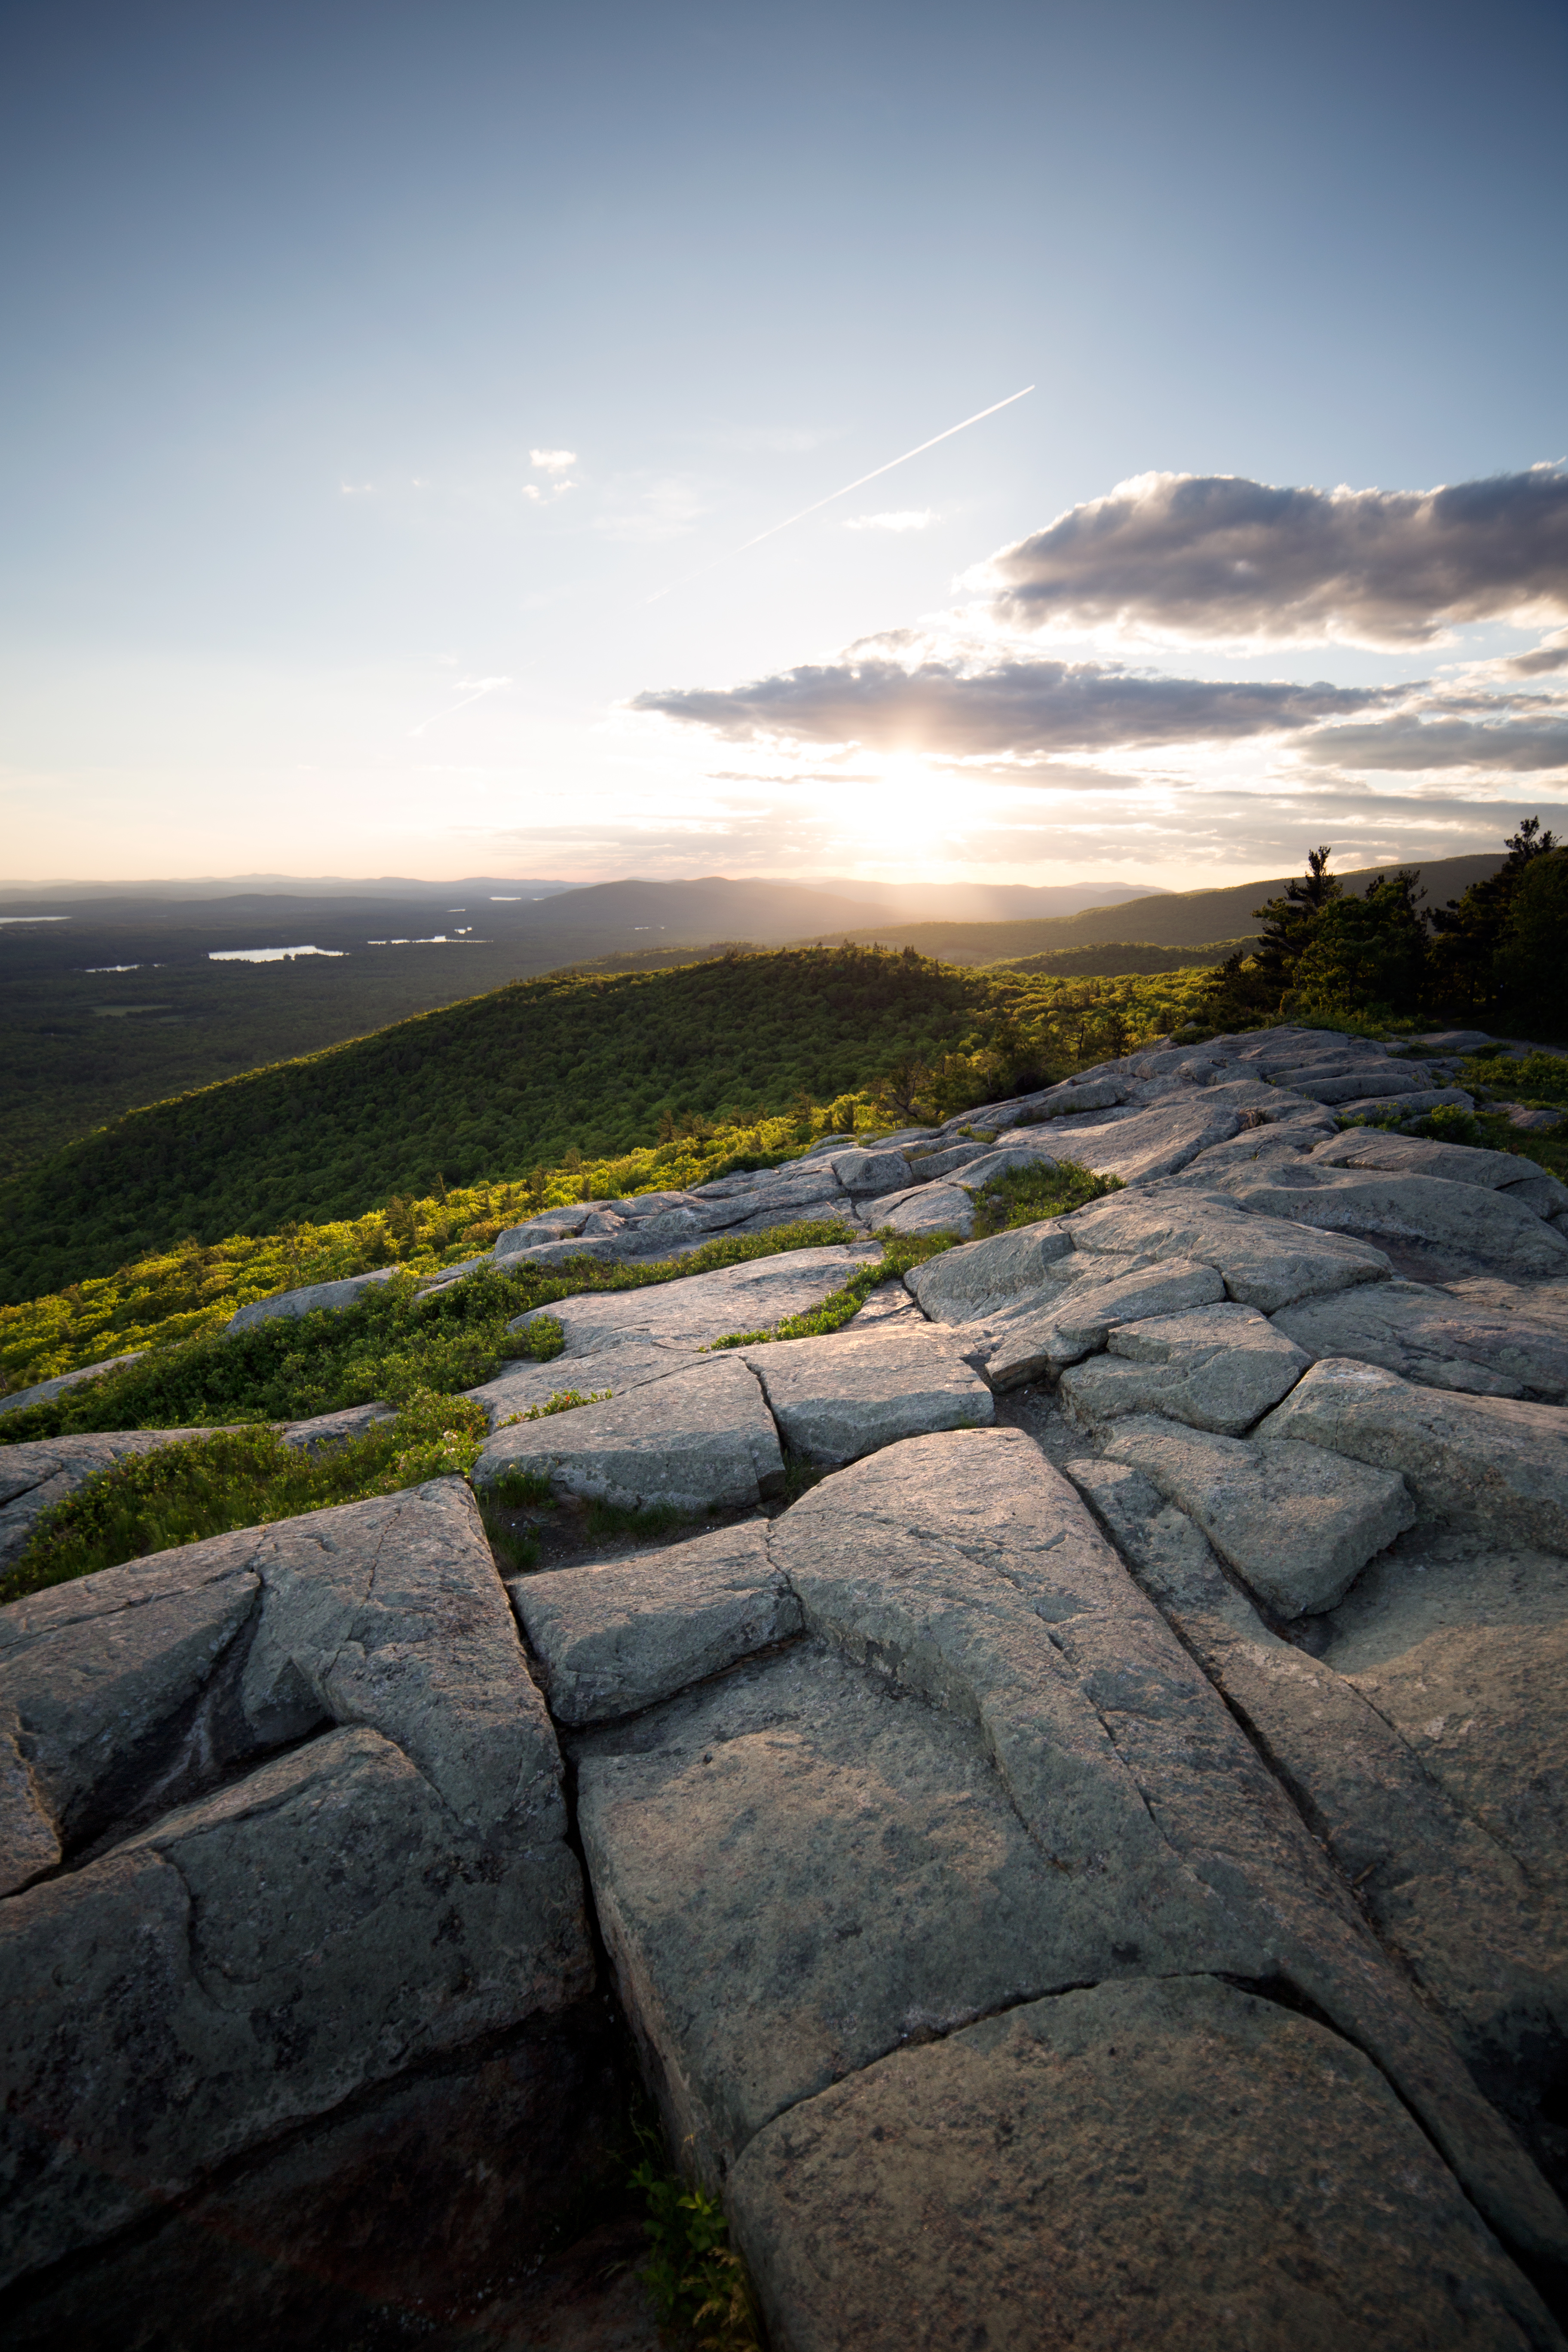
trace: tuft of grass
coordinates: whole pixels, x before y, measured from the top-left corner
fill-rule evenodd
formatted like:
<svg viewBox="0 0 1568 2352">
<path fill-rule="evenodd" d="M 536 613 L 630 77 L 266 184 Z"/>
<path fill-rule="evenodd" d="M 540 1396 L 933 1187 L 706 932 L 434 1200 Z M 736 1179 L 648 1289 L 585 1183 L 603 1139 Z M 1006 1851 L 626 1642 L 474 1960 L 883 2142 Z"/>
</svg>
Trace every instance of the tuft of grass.
<svg viewBox="0 0 1568 2352">
<path fill-rule="evenodd" d="M 883 1244 L 882 1258 L 858 1270 L 842 1288 L 832 1293 L 814 1309 L 782 1320 L 775 1326 L 725 1336 L 710 1343 L 704 1352 L 829 1334 L 850 1323 L 871 1291 L 954 1245 L 963 1237 L 951 1232 L 911 1236 L 883 1227 L 876 1236 Z"/>
<path fill-rule="evenodd" d="M 1122 1188 L 1122 1180 L 1113 1175 L 1103 1175 L 1064 1159 L 1053 1168 L 1007 1170 L 991 1180 L 976 1195 L 973 1238 L 978 1239 L 1065 1214 Z"/>
<path fill-rule="evenodd" d="M 555 1499 L 548 1475 L 515 1464 L 504 1467 L 494 1479 L 487 1482 L 483 1489 L 483 1501 L 509 1509 L 537 1508 L 554 1508 Z"/>
<path fill-rule="evenodd" d="M 25 1550 L 0 1581 L 0 1604 L 123 1562 L 210 1537 L 405 1488 L 440 1475 L 466 1474 L 479 1455 L 485 1431 L 484 1410 L 468 1399 L 423 1393 L 409 1399 L 396 1422 L 336 1445 L 309 1452 L 290 1447 L 267 1424 L 229 1428 L 120 1461 L 38 1517 Z"/>
<path fill-rule="evenodd" d="M 644 2124 L 637 2131 L 646 2152 L 628 2178 L 647 2201 L 644 2230 L 651 2246 L 643 2275 L 663 2327 L 686 2331 L 697 2352 L 759 2352 L 761 2335 L 754 2299 L 742 2258 L 730 2245 L 727 2221 L 721 2203 L 698 2186 L 688 2184 L 668 2164 L 658 2139 Z"/>
<path fill-rule="evenodd" d="M 582 1392 L 574 1390 L 554 1392 L 545 1402 L 520 1413 L 510 1416 L 499 1426 L 507 1427 L 537 1421 L 575 1409 L 584 1405 L 611 1399 L 613 1391 L 608 1389 L 602 1391 Z"/>
</svg>

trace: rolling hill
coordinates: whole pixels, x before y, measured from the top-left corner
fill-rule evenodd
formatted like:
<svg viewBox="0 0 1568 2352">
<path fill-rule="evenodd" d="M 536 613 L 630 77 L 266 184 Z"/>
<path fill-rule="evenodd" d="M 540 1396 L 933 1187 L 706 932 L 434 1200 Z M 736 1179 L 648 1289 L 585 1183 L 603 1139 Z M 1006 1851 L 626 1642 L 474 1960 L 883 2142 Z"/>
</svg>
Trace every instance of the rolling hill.
<svg viewBox="0 0 1568 2352">
<path fill-rule="evenodd" d="M 861 942 L 915 947 L 920 953 L 958 964 L 991 963 L 1061 949 L 1099 946 L 1112 940 L 1197 949 L 1220 940 L 1235 944 L 1257 935 L 1252 913 L 1267 898 L 1281 893 L 1288 877 L 1279 877 L 1220 889 L 1152 895 L 1055 917 L 978 921 L 884 921 L 842 934 Z M 1499 854 L 1429 861 L 1418 867 L 1431 905 L 1441 907 L 1502 864 Z M 1399 869 L 1387 866 L 1345 872 L 1339 877 L 1346 890 L 1360 897 L 1377 876 Z"/>
</svg>

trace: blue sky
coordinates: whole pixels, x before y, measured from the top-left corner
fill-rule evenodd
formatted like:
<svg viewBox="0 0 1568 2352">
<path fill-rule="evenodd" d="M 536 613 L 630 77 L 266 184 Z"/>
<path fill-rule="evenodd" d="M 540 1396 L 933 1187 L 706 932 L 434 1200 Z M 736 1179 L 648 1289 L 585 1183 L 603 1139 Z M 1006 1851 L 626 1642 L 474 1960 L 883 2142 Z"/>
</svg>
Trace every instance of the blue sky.
<svg viewBox="0 0 1568 2352">
<path fill-rule="evenodd" d="M 1492 845 L 1521 812 L 1568 801 L 1568 667 L 1506 668 L 1568 621 L 1568 537 L 1539 473 L 1568 454 L 1562 271 L 1568 20 L 1560 5 L 1038 5 L 765 7 L 336 5 L 70 6 L 10 8 L 0 126 L 5 312 L 0 779 L 13 877 L 295 873 L 743 874 L 1204 884 L 1274 869 L 1329 838 L 1345 864 Z M 1386 494 L 1381 504 L 1250 503 L 1239 524 L 1263 587 L 1246 610 L 1193 592 L 1206 508 L 1159 477 Z M 752 536 L 1028 383 L 1030 395 L 743 553 Z M 1485 525 L 1393 497 L 1498 477 L 1516 485 Z M 1129 556 L 1115 583 L 1083 574 L 1083 548 L 1111 531 Z M 1332 688 L 1351 701 L 1215 698 L 1226 685 Z"/>
</svg>

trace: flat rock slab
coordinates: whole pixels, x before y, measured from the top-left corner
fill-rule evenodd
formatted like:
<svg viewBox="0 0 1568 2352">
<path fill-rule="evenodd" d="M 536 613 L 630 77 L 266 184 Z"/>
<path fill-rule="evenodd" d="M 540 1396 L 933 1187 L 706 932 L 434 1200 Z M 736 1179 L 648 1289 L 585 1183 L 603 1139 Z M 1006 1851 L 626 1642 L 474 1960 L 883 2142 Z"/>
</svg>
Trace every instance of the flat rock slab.
<svg viewBox="0 0 1568 2352">
<path fill-rule="evenodd" d="M 918 1234 L 950 1233 L 965 1238 L 973 1232 L 975 1210 L 973 1195 L 957 1183 L 935 1182 L 889 1198 L 877 1203 L 874 1224 L 899 1234 Z"/>
<path fill-rule="evenodd" d="M 1539 2042 L 1568 2029 L 1568 1975 L 1562 1964 L 1563 1927 L 1541 1898 L 1563 1868 L 1561 1823 L 1542 1841 L 1563 1717 L 1561 1693 L 1542 1690 L 1568 1618 L 1568 1564 L 1516 1556 L 1438 1563 L 1409 1535 L 1374 1559 L 1339 1610 L 1316 1621 L 1325 1642 L 1311 1654 L 1272 1633 L 1221 1565 L 1199 1528 L 1131 1464 L 1084 1458 L 1066 1465 L 1139 1578 L 1291 1790 L 1345 1878 L 1355 1885 L 1380 1933 L 1441 2010 L 1466 2057 L 1550 2170 L 1561 2175 L 1563 2148 L 1538 2062 Z M 1501 1614 L 1514 1638 L 1547 1633 L 1529 1653 L 1537 1687 L 1507 1724 L 1489 1711 L 1483 1740 L 1474 1709 L 1435 1722 L 1426 1707 L 1414 1740 L 1392 1719 L 1376 1678 L 1352 1679 L 1355 1661 L 1374 1669 L 1393 1659 L 1403 1687 L 1415 1690 L 1407 1653 L 1468 1617 L 1486 1642 Z M 1487 1809 L 1449 1791 L 1421 1748 L 1447 1738 L 1488 1775 Z M 1507 1840 L 1484 1824 L 1488 1812 L 1509 1822 Z M 1529 1877 L 1519 1862 L 1521 1830 L 1528 1829 Z"/>
<path fill-rule="evenodd" d="M 1107 1436 L 1106 1454 L 1140 1468 L 1164 1496 L 1187 1513 L 1250 1589 L 1285 1619 L 1330 1609 L 1342 1597 L 1364 1564 L 1415 1520 L 1415 1508 L 1397 1475 L 1330 1457 L 1274 1430 L 1277 1413 L 1251 1443 L 1147 1418 L 1119 1422 Z"/>
<path fill-rule="evenodd" d="M 1126 1184 L 1142 1183 L 1182 1171 L 1205 1150 L 1235 1135 L 1240 1124 L 1239 1112 L 1222 1101 L 1210 1102 L 1203 1091 L 1180 1095 L 1103 1126 L 1075 1127 L 1070 1132 L 1053 1136 L 1052 1147 L 1061 1159 L 1089 1168 L 1098 1173 L 1119 1176 Z"/>
<path fill-rule="evenodd" d="M 1159 1414 L 1198 1429 L 1239 1434 L 1279 1402 L 1308 1368 L 1310 1359 L 1257 1309 L 1228 1302 L 1121 1324 L 1108 1332 L 1109 1353 L 1062 1373 L 1061 1398 L 1073 1417 L 1090 1428 L 1132 1414 Z"/>
<path fill-rule="evenodd" d="M 1030 1300 L 1050 1279 L 1048 1270 L 1070 1255 L 1074 1243 L 1065 1222 L 1052 1219 L 1006 1232 L 944 1252 L 906 1276 L 905 1281 L 923 1313 L 936 1323 L 966 1324 L 994 1311 Z"/>
<path fill-rule="evenodd" d="M 1332 1294 L 1365 1282 L 1388 1278 L 1393 1272 L 1387 1257 L 1372 1244 L 1339 1233 L 1309 1233 L 1289 1220 L 1243 1209 L 1222 1192 L 1207 1194 L 1182 1190 L 1167 1194 L 1133 1194 L 1090 1204 L 1069 1220 L 1070 1243 L 1076 1254 L 1111 1254 L 1137 1265 L 1176 1258 L 1210 1264 L 1222 1275 L 1228 1297 L 1268 1315 L 1300 1298 Z"/>
<path fill-rule="evenodd" d="M 854 1322 L 838 1334 L 773 1344 L 741 1351 L 760 1381 L 779 1431 L 792 1452 L 816 1465 L 837 1467 L 899 1441 L 935 1432 L 984 1426 L 994 1418 L 991 1389 L 931 1326 L 860 1330 Z"/>
<path fill-rule="evenodd" d="M 1110 1333 L 1120 1324 L 1215 1304 L 1225 1298 L 1224 1280 L 1213 1266 L 1175 1259 L 1099 1284 L 1088 1276 L 1061 1293 L 1058 1301 L 1037 1313 L 1012 1317 L 984 1355 L 984 1375 L 995 1390 L 1005 1390 L 1037 1379 L 1049 1379 L 1105 1346 Z"/>
<path fill-rule="evenodd" d="M 530 1359 L 517 1359 L 489 1382 L 466 1392 L 485 1407 L 492 1433 L 512 1419 L 545 1406 L 554 1397 L 569 1393 L 616 1396 L 709 1360 L 700 1351 L 663 1347 L 635 1337 L 619 1345 L 612 1344 L 594 1352 L 591 1359 L 565 1355 L 542 1362 Z"/>
<path fill-rule="evenodd" d="M 1568 1240 L 1508 1193 L 1428 1174 L 1327 1167 L 1314 1156 L 1250 1180 L 1240 1171 L 1225 1179 L 1225 1189 L 1255 1215 L 1308 1225 L 1323 1232 L 1366 1234 L 1426 1244 L 1457 1257 L 1490 1265 L 1511 1276 L 1536 1278 L 1568 1275 Z"/>
<path fill-rule="evenodd" d="M 1121 2352 L 1156 2342 L 1174 2352 L 1247 2347 L 1302 2352 L 1433 2352 L 1552 2346 L 1557 2334 L 1537 2296 L 1475 2215 L 1453 2177 L 1382 2076 L 1355 2048 L 1308 2018 L 1205 1978 L 1074 1990 L 963 2029 L 936 2045 L 902 2051 L 775 2120 L 741 2157 L 729 2190 L 734 2222 L 776 2341 L 789 2352 L 942 2352 L 973 2345 L 1002 2352 L 1071 2345 L 1077 2352 Z"/>
<path fill-rule="evenodd" d="M 472 1474 L 477 1489 L 493 1486 L 510 1472 L 531 1471 L 547 1478 L 554 1490 L 626 1508 L 671 1506 L 688 1511 L 750 1506 L 784 1489 L 784 1469 L 777 1433 L 756 1375 L 734 1353 L 724 1353 L 600 1403 L 494 1430 Z"/>
<path fill-rule="evenodd" d="M 793 1251 L 630 1291 L 592 1293 L 555 1302 L 535 1313 L 558 1320 L 566 1333 L 565 1356 L 578 1359 L 632 1341 L 692 1353 L 724 1337 L 773 1327 L 777 1322 L 815 1308 L 875 1257 L 874 1248 L 864 1244 L 857 1248 L 832 1246 Z M 535 1317 L 522 1316 L 510 1328 L 524 1330 Z"/>
<path fill-rule="evenodd" d="M 166 2204 L 216 2167 L 407 2065 L 585 1993 L 593 1977 L 576 1864 L 566 1843 L 560 1758 L 469 1494 L 458 1478 L 186 1547 L 28 1597 L 3 1611 L 5 1698 L 36 1803 L 51 1822 L 70 1868 L 0 1905 L 0 1970 L 12 1996 L 0 2026 L 6 2178 L 13 2182 L 7 2275 L 58 2257 Z"/>
<path fill-rule="evenodd" d="M 1313 1160 L 1327 1165 L 1426 1175 L 1509 1192 L 1546 1216 L 1568 1208 L 1568 1191 L 1547 1170 L 1522 1155 L 1440 1142 L 1429 1139 L 1363 1130 L 1348 1130 L 1314 1149 Z"/>
<path fill-rule="evenodd" d="M 1328 1358 L 1317 1363 L 1260 1428 L 1258 1436 L 1299 1441 L 1400 1475 L 1423 1517 L 1472 1528 L 1500 1544 L 1516 1544 L 1556 1553 L 1568 1552 L 1568 1414 L 1563 1408 L 1520 1400 L 1461 1395 L 1414 1385 L 1376 1365 Z"/>
<path fill-rule="evenodd" d="M 335 1731 L 267 1763 L 227 1790 L 173 1814 L 86 1868 L 12 1896 L 0 1912 L 7 2007 L 0 2032 L 8 2207 L 6 2280 L 159 2210 L 216 2167 L 407 2065 L 513 2023 L 537 2005 L 587 1991 L 592 1972 L 570 1853 L 559 1843 L 544 1870 L 552 1900 L 541 1908 L 541 1864 L 510 1843 L 489 1854 L 461 1837 L 439 1795 L 403 1750 L 367 1727 Z"/>
<path fill-rule="evenodd" d="M 558 1721 L 573 1726 L 612 1719 L 649 1706 L 800 1631 L 800 1608 L 770 1559 L 765 1525 L 752 1523 L 714 1531 L 686 1542 L 611 1563 L 519 1578 L 510 1587 L 515 1610 L 543 1671 L 550 1708 Z"/>
<path fill-rule="evenodd" d="M 1429 1090 L 1424 1068 L 1376 1055 L 1353 1061 L 1340 1059 L 1337 1066 L 1320 1075 L 1310 1065 L 1279 1070 L 1277 1081 L 1293 1091 L 1327 1105 L 1336 1105 L 1375 1095 L 1390 1098 Z"/>
<path fill-rule="evenodd" d="M 1418 1384 L 1482 1395 L 1532 1398 L 1560 1403 L 1568 1393 L 1568 1329 L 1469 1301 L 1443 1287 L 1396 1280 L 1328 1298 L 1302 1302 L 1279 1312 L 1273 1322 L 1314 1360 L 1344 1356 L 1374 1364 Z"/>
<path fill-rule="evenodd" d="M 251 1302 L 238 1309 L 225 1328 L 232 1335 L 279 1317 L 297 1318 L 317 1311 L 339 1312 L 357 1303 L 370 1286 L 390 1280 L 400 1269 L 390 1265 L 366 1274 L 321 1284 L 306 1286 Z"/>
</svg>

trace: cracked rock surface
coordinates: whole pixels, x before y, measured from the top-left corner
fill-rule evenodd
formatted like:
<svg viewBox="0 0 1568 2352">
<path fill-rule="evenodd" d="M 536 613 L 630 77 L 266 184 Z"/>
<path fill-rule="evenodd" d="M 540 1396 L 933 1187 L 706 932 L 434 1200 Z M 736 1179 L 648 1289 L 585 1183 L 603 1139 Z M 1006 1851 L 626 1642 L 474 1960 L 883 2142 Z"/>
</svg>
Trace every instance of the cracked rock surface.
<svg viewBox="0 0 1568 2352">
<path fill-rule="evenodd" d="M 1568 1247 L 1562 1186 L 1529 1160 L 1335 1124 L 1348 1107 L 1427 1100 L 1438 1070 L 1362 1040 L 1285 1028 L 1132 1055 L 1055 1089 L 679 1193 L 570 1206 L 500 1237 L 496 1260 L 678 1255 L 711 1234 L 831 1214 L 844 1243 L 552 1307 L 565 1350 L 489 1381 L 480 1500 L 525 1490 L 577 1532 L 540 1568 L 497 1570 L 473 1496 L 458 1479 L 135 1561 L 0 1610 L 0 1810 L 11 2307 L 22 2352 L 82 2334 L 82 2314 L 177 2278 L 244 2336 L 246 2305 L 212 2247 L 366 2177 L 374 2146 L 425 2148 L 400 2193 L 460 2212 L 499 2146 L 518 2181 L 563 2168 L 546 2110 L 597 2115 L 587 2082 L 612 1995 L 675 2149 L 724 2201 L 777 2352 L 968 2345 L 1381 2352 L 1563 2346 L 1568 2237 Z M 1117 1172 L 1124 1188 L 1067 1216 L 973 1241 L 973 1193 L 991 1170 L 1033 1158 Z M 833 1333 L 773 1339 L 874 1260 L 879 1226 L 955 1239 Z M 61 1444 L 0 1450 L 13 1510 L 70 1470 Z M 549 2340 L 546 2286 L 506 2341 Z M 598 1402 L 516 1421 L 569 1389 Z M 142 1451 L 172 1433 L 82 1442 Z"/>
</svg>

